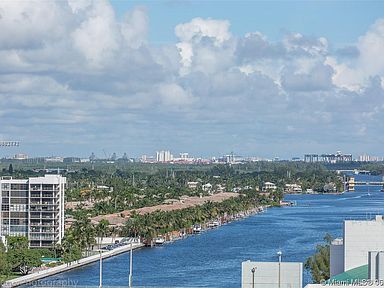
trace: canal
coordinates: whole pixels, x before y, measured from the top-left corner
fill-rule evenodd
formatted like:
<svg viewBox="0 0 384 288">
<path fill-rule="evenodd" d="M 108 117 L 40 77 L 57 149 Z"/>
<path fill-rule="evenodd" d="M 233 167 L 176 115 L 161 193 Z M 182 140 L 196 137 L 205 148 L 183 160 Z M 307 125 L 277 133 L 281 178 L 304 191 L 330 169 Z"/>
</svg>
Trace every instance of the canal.
<svg viewBox="0 0 384 288">
<path fill-rule="evenodd" d="M 277 261 L 277 250 L 283 251 L 283 261 L 298 261 L 303 262 L 314 253 L 316 244 L 321 243 L 325 234 L 329 233 L 336 237 L 342 235 L 342 220 L 347 219 L 370 219 L 373 215 L 384 213 L 384 193 L 380 192 L 380 187 L 366 187 L 358 188 L 356 192 L 347 193 L 340 195 L 288 195 L 286 199 L 297 203 L 295 207 L 273 208 L 262 214 L 256 215 L 239 221 L 227 224 L 219 228 L 156 248 L 144 248 L 134 252 L 133 286 L 159 287 L 241 287 L 241 262 L 249 259 L 256 261 Z M 81 268 L 44 279 L 48 283 L 66 283 L 74 285 L 81 285 L 98 286 L 99 280 L 99 264 L 95 263 Z M 104 286 L 128 286 L 129 254 L 127 253 L 104 261 Z M 310 275 L 305 272 L 304 279 L 305 285 L 311 281 Z"/>
</svg>

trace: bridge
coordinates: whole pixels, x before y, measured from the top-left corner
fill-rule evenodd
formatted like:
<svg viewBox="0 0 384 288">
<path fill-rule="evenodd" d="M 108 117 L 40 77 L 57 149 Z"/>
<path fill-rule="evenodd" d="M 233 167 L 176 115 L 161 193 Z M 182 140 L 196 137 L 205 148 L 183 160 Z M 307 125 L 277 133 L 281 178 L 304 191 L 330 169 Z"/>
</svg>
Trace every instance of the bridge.
<svg viewBox="0 0 384 288">
<path fill-rule="evenodd" d="M 384 179 L 383 177 L 383 181 L 355 181 L 355 178 L 353 177 L 344 177 L 344 189 L 345 191 L 354 192 L 356 186 L 381 186 L 383 190 L 384 188 Z"/>
<path fill-rule="evenodd" d="M 370 171 L 366 170 L 352 169 L 354 170 L 336 170 L 337 174 L 353 173 L 354 174 L 362 174 L 369 175 L 370 173 Z"/>
<path fill-rule="evenodd" d="M 384 182 L 354 182 L 354 185 L 357 186 L 380 186 L 384 185 Z"/>
</svg>

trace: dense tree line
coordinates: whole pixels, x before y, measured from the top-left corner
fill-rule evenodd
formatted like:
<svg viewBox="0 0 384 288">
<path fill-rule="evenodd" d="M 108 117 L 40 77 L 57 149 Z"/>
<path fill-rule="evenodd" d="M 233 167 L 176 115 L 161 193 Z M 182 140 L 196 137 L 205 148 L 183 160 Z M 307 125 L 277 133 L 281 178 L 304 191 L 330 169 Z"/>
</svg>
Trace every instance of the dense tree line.
<svg viewBox="0 0 384 288">
<path fill-rule="evenodd" d="M 218 203 L 208 202 L 200 206 L 196 206 L 180 210 L 166 211 L 161 211 L 159 210 L 149 214 L 139 215 L 141 214 L 133 213 L 129 218 L 121 232 L 121 236 L 140 237 L 149 240 L 159 235 L 174 231 L 179 231 L 183 229 L 188 228 L 195 224 L 204 224 L 211 220 L 218 219 L 227 216 L 231 216 L 241 212 L 247 211 L 262 205 L 279 205 L 279 201 L 281 200 L 281 195 L 274 194 L 270 197 L 261 196 L 255 193 L 249 193 L 235 198 L 231 198 Z"/>
<path fill-rule="evenodd" d="M 202 189 L 203 184 L 210 183 L 214 190 L 218 187 L 224 187 L 225 191 L 231 191 L 237 188 L 244 188 L 261 191 L 264 182 L 268 181 L 273 182 L 277 185 L 279 191 L 283 191 L 285 184 L 297 183 L 301 185 L 304 191 L 308 189 L 319 192 L 330 192 L 343 191 L 341 177 L 334 172 L 326 169 L 321 164 L 314 164 L 290 162 L 261 162 L 238 165 L 219 165 L 190 170 L 182 170 L 176 165 L 164 168 L 160 165 L 156 170 L 138 171 L 117 169 L 109 173 L 104 170 L 94 170 L 84 169 L 68 175 L 70 186 L 67 193 L 67 201 L 88 201 L 93 203 L 93 208 L 86 212 L 92 215 L 97 215 L 114 213 L 122 211 L 161 204 L 168 199 L 178 199 L 182 196 L 206 196 L 209 192 Z M 197 189 L 188 189 L 187 182 L 199 182 Z M 70 214 L 75 212 L 69 210 Z"/>
</svg>

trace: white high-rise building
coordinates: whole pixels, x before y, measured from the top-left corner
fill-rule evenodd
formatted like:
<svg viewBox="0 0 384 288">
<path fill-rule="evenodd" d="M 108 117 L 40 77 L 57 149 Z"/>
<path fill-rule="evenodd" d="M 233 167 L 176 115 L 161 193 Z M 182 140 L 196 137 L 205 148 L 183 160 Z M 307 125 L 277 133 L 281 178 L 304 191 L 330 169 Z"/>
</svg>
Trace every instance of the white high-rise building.
<svg viewBox="0 0 384 288">
<path fill-rule="evenodd" d="M 170 151 L 157 151 L 156 154 L 156 161 L 159 162 L 168 162 L 173 160 L 173 156 Z"/>
<path fill-rule="evenodd" d="M 64 235 L 64 198 L 66 178 L 59 175 L 46 175 L 43 177 L 33 177 L 26 179 L 14 179 L 11 177 L 2 177 L 0 180 L 0 190 L 1 194 L 0 201 L 1 206 L 0 223 L 0 232 L 1 236 L 24 236 L 28 237 L 30 247 L 52 247 L 56 244 L 60 244 Z"/>
<path fill-rule="evenodd" d="M 189 158 L 189 153 L 180 153 L 180 159 L 184 160 L 188 160 Z"/>
</svg>

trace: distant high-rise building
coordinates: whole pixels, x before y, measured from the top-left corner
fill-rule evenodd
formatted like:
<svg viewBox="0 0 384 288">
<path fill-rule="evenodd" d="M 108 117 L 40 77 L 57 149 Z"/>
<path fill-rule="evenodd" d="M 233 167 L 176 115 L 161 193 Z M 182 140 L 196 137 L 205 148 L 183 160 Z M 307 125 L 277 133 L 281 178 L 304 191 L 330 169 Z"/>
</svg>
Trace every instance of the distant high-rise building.
<svg viewBox="0 0 384 288">
<path fill-rule="evenodd" d="M 347 162 L 351 162 L 353 161 L 352 154 L 342 154 L 341 151 L 338 151 L 334 154 L 305 154 L 304 157 L 304 162 L 308 162 L 312 163 L 315 162 L 334 163 Z"/>
<path fill-rule="evenodd" d="M 28 159 L 28 155 L 27 154 L 19 153 L 20 154 L 16 154 L 14 157 L 15 160 L 24 160 Z"/>
<path fill-rule="evenodd" d="M 26 179 L 14 179 L 11 177 L 2 177 L 0 180 L 0 191 L 1 195 L 0 200 L 1 204 L 0 225 L 0 236 L 24 236 L 28 238 L 30 247 L 40 248 L 45 247 L 51 247 L 61 243 L 64 233 L 64 195 L 66 182 L 66 178 L 59 175 L 46 175 L 43 177 L 33 177 Z"/>
<path fill-rule="evenodd" d="M 188 160 L 189 157 L 189 153 L 180 153 L 180 158 L 183 160 Z"/>
<path fill-rule="evenodd" d="M 360 155 L 358 159 L 361 162 L 376 162 L 383 161 L 383 158 L 381 157 L 373 156 L 365 154 L 361 155 Z"/>
<path fill-rule="evenodd" d="M 170 151 L 166 150 L 168 151 L 161 150 L 163 151 L 157 151 L 156 154 L 156 161 L 159 162 L 168 162 L 173 160 L 173 157 Z"/>
</svg>

